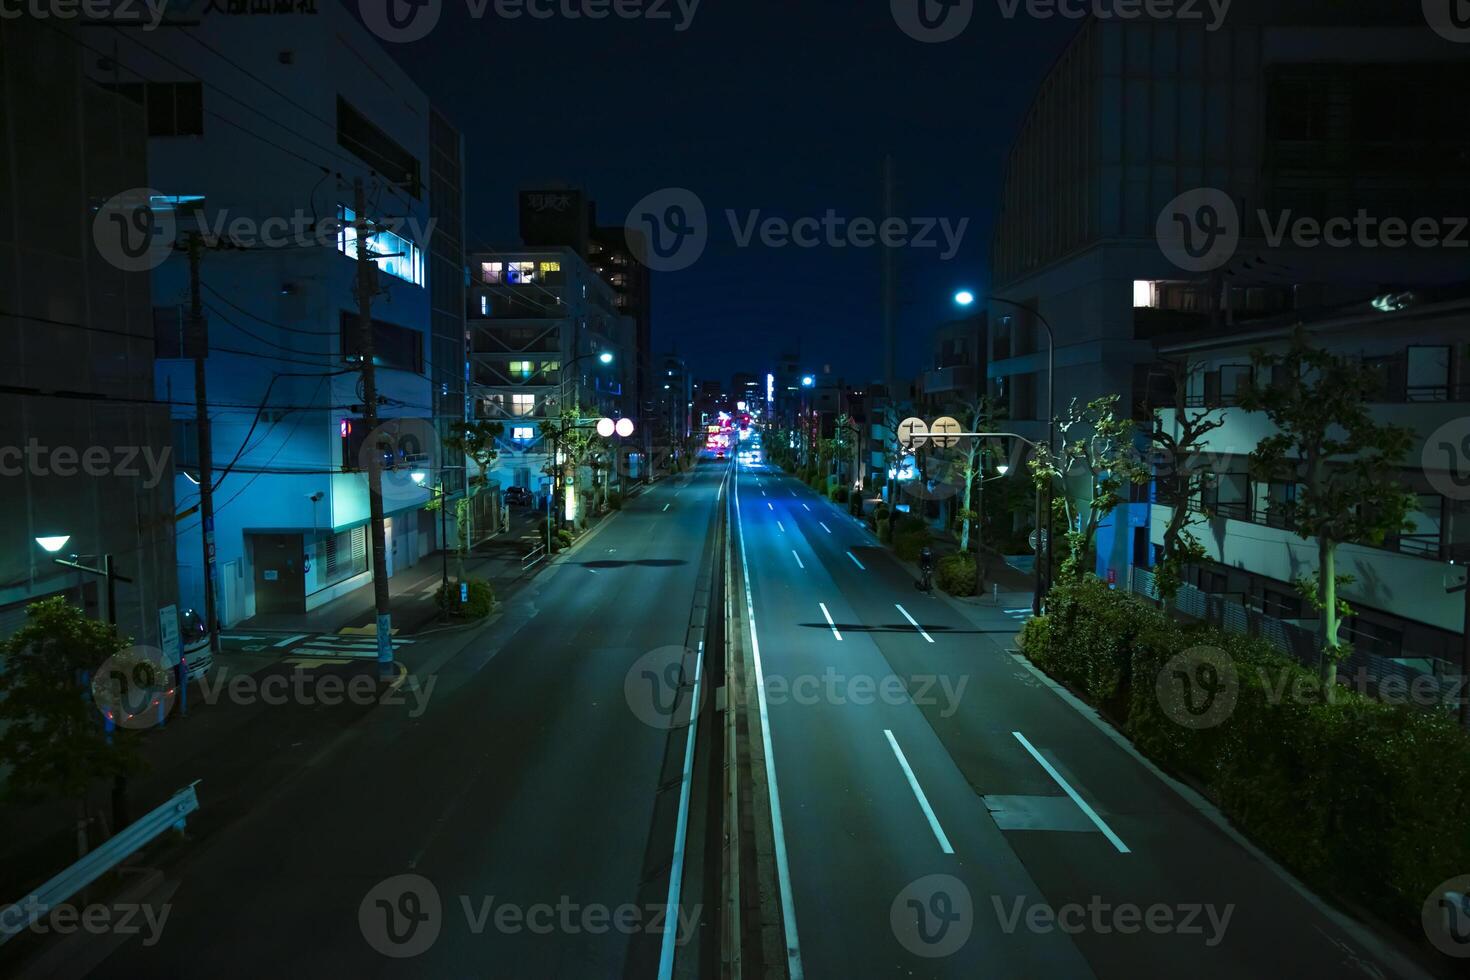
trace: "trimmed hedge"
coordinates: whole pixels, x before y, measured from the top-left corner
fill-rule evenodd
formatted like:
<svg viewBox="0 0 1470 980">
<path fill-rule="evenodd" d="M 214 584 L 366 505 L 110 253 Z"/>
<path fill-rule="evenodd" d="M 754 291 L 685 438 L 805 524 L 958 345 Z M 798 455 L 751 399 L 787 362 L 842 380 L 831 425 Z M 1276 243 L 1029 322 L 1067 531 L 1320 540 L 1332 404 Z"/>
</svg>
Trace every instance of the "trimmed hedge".
<svg viewBox="0 0 1470 980">
<path fill-rule="evenodd" d="M 976 563 L 973 555 L 966 553 L 956 553 L 939 558 L 936 568 L 936 581 L 939 588 L 950 595 L 963 596 L 970 596 L 975 593 L 976 581 Z"/>
<path fill-rule="evenodd" d="M 1091 575 L 1057 585 L 1048 594 L 1048 615 L 1027 622 L 1020 640 L 1028 658 L 1105 709 L 1146 755 L 1195 781 L 1234 823 L 1316 889 L 1362 905 L 1415 932 L 1423 901 L 1437 884 L 1470 868 L 1470 740 L 1449 714 L 1411 705 L 1384 704 L 1339 686 L 1329 700 L 1318 679 L 1264 640 L 1171 621 L 1141 599 L 1111 589 Z M 1177 654 L 1204 645 L 1227 654 L 1238 684 L 1234 708 L 1212 727 L 1186 727 L 1174 721 L 1156 684 Z"/>
<path fill-rule="evenodd" d="M 839 485 L 833 487 L 830 492 L 830 498 L 833 502 L 841 504 L 846 504 L 850 501 L 851 490 L 845 485 Z"/>
</svg>

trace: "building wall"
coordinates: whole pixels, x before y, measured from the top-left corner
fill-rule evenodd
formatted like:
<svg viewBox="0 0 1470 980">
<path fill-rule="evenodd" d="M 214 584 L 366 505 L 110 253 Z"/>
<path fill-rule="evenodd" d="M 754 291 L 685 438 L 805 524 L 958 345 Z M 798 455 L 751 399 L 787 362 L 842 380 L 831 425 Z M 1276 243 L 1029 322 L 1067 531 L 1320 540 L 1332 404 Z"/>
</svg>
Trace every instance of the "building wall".
<svg viewBox="0 0 1470 980">
<path fill-rule="evenodd" d="M 0 18 L 0 263 L 0 386 L 0 502 L 7 516 L 0 533 L 0 635 L 8 635 L 23 623 L 26 602 L 53 594 L 68 594 L 94 617 L 106 618 L 105 589 L 99 579 L 57 567 L 34 541 L 40 535 L 71 535 L 62 553 L 113 554 L 118 573 L 134 581 L 117 585 L 119 629 L 140 644 L 158 645 L 160 612 L 179 603 L 174 566 L 173 459 L 167 408 L 153 384 L 154 349 L 148 273 L 119 271 L 93 245 L 94 208 L 146 180 L 144 115 L 128 101 L 87 82 L 82 75 L 85 33 L 54 19 L 44 26 L 28 20 Z M 106 452 L 106 465 L 72 474 L 90 452 Z M 49 451 L 32 465 L 16 455 L 32 442 Z M 70 463 L 56 451 L 64 448 L 78 454 Z M 48 397 L 42 392 L 68 392 L 68 397 Z"/>
<path fill-rule="evenodd" d="M 474 417 L 502 422 L 507 427 L 500 445 L 501 454 L 490 474 L 504 486 L 541 486 L 548 448 L 540 436 L 540 422 L 560 415 L 562 406 L 578 405 L 586 418 L 634 416 L 638 370 L 634 320 L 618 313 L 613 290 L 572 247 L 556 247 L 473 254 L 470 258 L 471 286 L 468 292 L 472 402 Z M 505 282 L 509 263 L 534 263 L 539 279 L 525 282 Z M 487 262 L 499 267 L 501 282 L 486 282 L 483 268 Z M 512 370 L 513 364 L 530 361 L 534 369 L 528 378 Z M 613 364 L 602 366 L 596 355 L 604 350 L 613 354 Z M 560 267 L 553 273 L 544 270 L 549 262 Z M 530 400 L 518 409 L 516 397 Z"/>
<path fill-rule="evenodd" d="M 274 531 L 303 535 L 303 561 L 329 536 L 369 520 L 361 460 L 344 458 L 341 424 L 363 415 L 358 376 L 344 356 L 342 314 L 356 315 L 354 260 L 341 253 L 329 226 L 312 245 L 320 221 L 353 204 L 353 179 L 363 179 L 371 219 L 402 221 L 398 232 L 423 250 L 423 285 L 380 273 L 372 316 L 416 335 L 423 357 L 409 370 L 383 366 L 377 373 L 381 419 L 424 418 L 417 442 L 433 449 L 432 415 L 448 401 L 443 385 L 462 374 L 461 361 L 447 342 L 453 324 L 435 323 L 430 296 L 435 277 L 462 279 L 451 254 L 457 246 L 456 135 L 439 121 L 437 161 L 429 147 L 435 119 L 426 97 L 343 7 L 325 2 L 312 14 L 202 17 L 198 26 L 150 33 L 107 32 L 118 58 L 92 60 L 88 69 L 101 83 L 133 87 L 143 82 L 201 85 L 202 131 L 150 139 L 147 182 L 164 194 L 204 195 L 203 214 L 210 227 L 232 232 L 232 221 L 301 220 L 299 238 L 279 229 L 273 242 L 252 238 L 250 248 L 207 251 L 201 263 L 202 296 L 209 327 L 208 385 L 216 472 L 216 582 L 224 626 L 257 612 L 252 536 Z M 375 175 L 399 164 L 368 156 L 340 125 L 344 101 L 414 161 L 415 179 Z M 185 360 L 165 360 L 157 368 L 158 389 L 180 403 L 173 410 L 180 448 L 194 445 L 192 364 Z M 187 261 L 175 254 L 153 272 L 154 306 L 176 310 L 189 302 Z M 177 551 L 182 589 L 191 605 L 203 605 L 200 529 L 182 526 Z M 383 497 L 389 515 L 420 511 L 429 494 L 399 474 Z M 395 570 L 412 564 L 421 552 L 415 517 L 403 517 L 391 557 Z M 181 509 L 197 504 L 197 489 L 186 473 L 175 483 Z M 431 256 L 431 240 L 441 220 L 452 237 Z M 180 215 L 179 229 L 198 229 L 197 220 Z M 329 590 L 308 598 L 313 606 L 341 590 Z"/>
</svg>

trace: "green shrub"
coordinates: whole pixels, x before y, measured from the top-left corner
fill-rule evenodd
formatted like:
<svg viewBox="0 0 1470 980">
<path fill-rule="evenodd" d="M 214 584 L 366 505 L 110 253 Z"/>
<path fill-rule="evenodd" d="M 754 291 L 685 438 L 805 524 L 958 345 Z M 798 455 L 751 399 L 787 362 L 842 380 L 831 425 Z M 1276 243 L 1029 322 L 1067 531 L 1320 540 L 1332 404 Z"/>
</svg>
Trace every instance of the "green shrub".
<svg viewBox="0 0 1470 980">
<path fill-rule="evenodd" d="M 899 520 L 893 534 L 893 544 L 895 552 L 900 559 L 908 561 L 916 561 L 921 551 L 931 543 L 930 529 L 922 518 L 910 515 Z"/>
<path fill-rule="evenodd" d="M 493 610 L 495 601 L 493 588 L 489 582 L 483 579 L 471 577 L 464 580 L 468 588 L 466 603 L 460 603 L 461 590 L 458 583 L 450 582 L 447 593 L 443 583 L 436 592 L 435 601 L 437 606 L 454 617 L 470 620 L 482 619 Z"/>
<path fill-rule="evenodd" d="M 557 545 L 555 550 L 560 551 L 569 548 L 575 539 L 574 533 L 569 529 L 564 528 L 557 531 L 556 536 Z"/>
<path fill-rule="evenodd" d="M 879 503 L 874 509 L 868 517 L 868 522 L 871 528 L 876 531 L 881 526 L 886 524 L 890 513 L 889 509 L 886 504 Z"/>
<path fill-rule="evenodd" d="M 960 596 L 974 595 L 976 583 L 976 563 L 973 555 L 966 553 L 955 553 L 939 559 L 936 568 L 936 581 L 939 588 L 948 594 Z"/>
<path fill-rule="evenodd" d="M 1315 888 L 1365 906 L 1409 928 L 1416 928 L 1423 899 L 1436 884 L 1470 867 L 1470 832 L 1462 816 L 1470 807 L 1470 740 L 1449 715 L 1412 705 L 1383 704 L 1340 686 L 1328 697 L 1317 678 L 1263 639 L 1174 623 L 1137 597 L 1111 590 L 1091 575 L 1057 584 L 1048 595 L 1048 615 L 1028 622 L 1020 637 L 1026 656 L 1106 709 L 1146 755 L 1199 784 L 1235 824 Z M 1213 647 L 1227 657 L 1235 680 L 1235 705 L 1217 724 L 1201 727 L 1179 725 L 1156 684 L 1178 654 L 1198 646 Z"/>
<path fill-rule="evenodd" d="M 837 485 L 831 491 L 830 496 L 833 501 L 840 504 L 847 504 L 851 496 L 851 490 L 845 485 Z"/>
</svg>

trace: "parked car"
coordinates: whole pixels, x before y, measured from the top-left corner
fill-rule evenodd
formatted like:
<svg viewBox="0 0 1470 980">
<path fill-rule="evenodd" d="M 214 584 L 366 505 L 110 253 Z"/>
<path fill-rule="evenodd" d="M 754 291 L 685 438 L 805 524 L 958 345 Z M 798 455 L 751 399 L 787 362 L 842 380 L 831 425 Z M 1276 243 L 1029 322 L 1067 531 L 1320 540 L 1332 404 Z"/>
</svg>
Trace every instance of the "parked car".
<svg viewBox="0 0 1470 980">
<path fill-rule="evenodd" d="M 534 504 L 534 496 L 528 488 L 519 486 L 510 486 L 505 493 L 507 505 L 518 506 L 528 506 Z"/>
</svg>

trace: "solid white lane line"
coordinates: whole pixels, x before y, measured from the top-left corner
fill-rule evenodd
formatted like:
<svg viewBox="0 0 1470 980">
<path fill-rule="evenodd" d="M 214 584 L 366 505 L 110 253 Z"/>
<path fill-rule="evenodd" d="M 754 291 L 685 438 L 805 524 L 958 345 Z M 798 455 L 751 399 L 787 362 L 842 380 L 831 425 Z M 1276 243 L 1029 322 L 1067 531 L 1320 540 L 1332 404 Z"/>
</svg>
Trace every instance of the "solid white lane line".
<svg viewBox="0 0 1470 980">
<path fill-rule="evenodd" d="M 905 774 L 913 792 L 919 803 L 944 853 L 953 855 L 954 851 L 905 756 L 897 742 L 891 730 L 884 730 L 885 734 L 899 763 Z"/>
<path fill-rule="evenodd" d="M 1109 840 L 1120 853 L 1130 853 L 1129 849 L 1091 807 L 1067 782 L 1057 771 L 1032 745 L 1021 732 L 1014 730 L 1013 734 L 1026 749 Z"/>
<path fill-rule="evenodd" d="M 834 635 L 838 641 L 842 640 L 841 634 L 837 628 L 833 619 L 825 604 L 819 602 L 820 607 L 826 620 L 831 628 Z"/>
<path fill-rule="evenodd" d="M 799 556 L 794 549 L 791 552 L 797 563 L 800 568 L 804 569 L 805 567 Z"/>
<path fill-rule="evenodd" d="M 771 817 L 788 964 L 788 974 L 791 980 L 803 980 L 804 973 L 800 953 L 784 828 L 771 736 L 766 690 L 752 595 L 742 517 L 739 509 L 738 480 L 735 487 L 736 503 L 736 521 L 740 545 L 743 583 L 751 637 L 752 654 Z"/>
<path fill-rule="evenodd" d="M 310 634 L 299 634 L 284 639 L 272 645 L 278 648 L 288 646 L 296 642 L 306 638 Z"/>
<path fill-rule="evenodd" d="M 679 910 L 683 870 L 686 851 L 688 816 L 697 725 L 690 722 L 687 726 L 686 746 L 673 857 L 666 908 Z M 662 942 L 659 975 L 660 980 L 668 980 L 672 977 L 677 929 L 665 930 Z M 699 702 L 704 644 L 701 639 L 696 655 L 693 686 L 690 704 L 698 706 Z"/>
<path fill-rule="evenodd" d="M 819 524 L 827 533 L 832 534 L 831 529 L 823 522 L 819 521 Z"/>
<path fill-rule="evenodd" d="M 860 562 L 850 550 L 845 553 L 855 563 L 860 570 L 865 570 L 865 566 Z"/>
<path fill-rule="evenodd" d="M 935 642 L 933 638 L 920 626 L 902 605 L 895 603 L 896 607 L 902 614 L 926 640 L 931 643 Z"/>
</svg>

